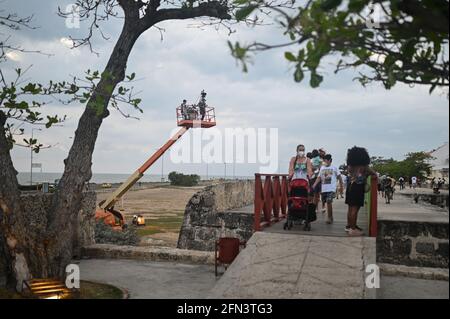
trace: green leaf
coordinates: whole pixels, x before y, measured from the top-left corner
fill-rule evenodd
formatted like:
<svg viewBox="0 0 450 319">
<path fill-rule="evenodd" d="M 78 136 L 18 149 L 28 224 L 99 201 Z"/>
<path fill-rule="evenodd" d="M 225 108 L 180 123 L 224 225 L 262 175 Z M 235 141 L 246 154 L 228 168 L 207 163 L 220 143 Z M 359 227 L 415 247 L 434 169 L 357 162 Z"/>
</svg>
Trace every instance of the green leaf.
<svg viewBox="0 0 450 319">
<path fill-rule="evenodd" d="M 285 57 L 288 61 L 292 62 L 296 62 L 297 60 L 297 58 L 290 52 L 285 52 Z"/>
<path fill-rule="evenodd" d="M 320 75 L 315 72 L 314 71 L 311 75 L 310 84 L 312 88 L 316 88 L 319 87 L 323 80 L 323 76 Z"/>
<path fill-rule="evenodd" d="M 250 2 L 252 0 L 234 0 L 233 3 L 237 5 L 242 5 Z"/>
<path fill-rule="evenodd" d="M 304 73 L 301 67 L 302 66 L 297 66 L 296 70 L 294 74 L 294 78 L 295 82 L 299 83 L 300 82 L 304 79 Z"/>
<path fill-rule="evenodd" d="M 235 17 L 237 21 L 241 21 L 247 18 L 258 6 L 256 5 L 249 5 L 249 6 L 242 8 L 236 11 L 235 16 Z"/>
</svg>

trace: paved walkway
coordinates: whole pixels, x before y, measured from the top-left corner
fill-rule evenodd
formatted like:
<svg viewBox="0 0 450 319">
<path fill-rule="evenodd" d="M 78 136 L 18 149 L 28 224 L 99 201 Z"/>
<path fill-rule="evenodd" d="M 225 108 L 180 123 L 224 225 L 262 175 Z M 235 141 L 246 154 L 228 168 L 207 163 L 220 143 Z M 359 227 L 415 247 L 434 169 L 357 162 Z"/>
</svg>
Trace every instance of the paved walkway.
<svg viewBox="0 0 450 319">
<path fill-rule="evenodd" d="M 380 288 L 377 294 L 377 299 L 449 299 L 449 282 L 441 280 L 432 280 L 411 278 L 399 276 L 381 276 L 380 284 Z"/>
<path fill-rule="evenodd" d="M 403 221 L 430 222 L 449 223 L 449 211 L 434 205 L 423 203 L 424 202 L 415 203 L 411 197 L 403 196 L 396 192 L 393 199 L 390 204 L 386 204 L 384 198 L 378 197 L 378 219 L 399 220 Z"/>
<path fill-rule="evenodd" d="M 298 234 L 316 236 L 348 237 L 344 229 L 347 224 L 347 205 L 345 205 L 344 199 L 334 200 L 333 207 L 334 224 L 326 224 L 326 220 L 327 214 L 320 212 L 317 215 L 317 220 L 311 224 L 311 231 L 304 231 L 302 225 L 294 225 L 291 230 L 283 230 L 285 219 L 263 230 L 266 232 L 290 234 Z M 363 207 L 358 214 L 358 224 L 363 230 L 365 234 L 367 234 L 368 226 L 368 222 L 366 210 Z"/>
<path fill-rule="evenodd" d="M 367 289 L 365 285 L 365 273 L 366 265 L 375 263 L 376 256 L 375 247 L 375 238 L 364 237 L 352 238 L 348 237 L 344 229 L 347 224 L 347 207 L 342 199 L 334 200 L 333 209 L 334 224 L 326 224 L 326 213 L 319 212 L 316 221 L 311 224 L 311 231 L 304 231 L 302 225 L 294 225 L 291 230 L 283 230 L 284 220 L 274 224 L 253 235 L 244 249 L 214 288 L 211 294 L 212 298 L 328 298 L 332 299 L 349 298 L 375 298 L 375 291 Z M 361 209 L 358 218 L 358 224 L 367 233 L 368 226 L 366 209 Z M 253 213 L 253 205 L 239 209 L 239 211 Z"/>
<path fill-rule="evenodd" d="M 396 188 L 396 192 L 406 194 L 416 194 L 414 193 L 421 194 L 433 194 L 433 190 L 430 188 L 417 188 L 415 189 L 407 187 L 400 191 L 398 185 Z M 449 190 L 441 189 L 440 192 L 441 195 L 449 195 Z"/>
<path fill-rule="evenodd" d="M 320 298 L 340 299 L 345 298 L 374 298 L 376 292 L 372 289 L 366 289 L 364 280 L 366 265 L 375 263 L 375 239 L 367 237 L 350 238 L 346 237 L 314 236 L 308 236 L 290 233 L 256 232 L 249 241 L 246 248 L 241 252 L 210 293 L 210 298 L 256 298 L 295 298 L 299 299 Z"/>
<path fill-rule="evenodd" d="M 208 265 L 198 265 L 184 264 L 169 262 L 154 262 L 134 260 L 107 259 L 80 260 L 80 274 L 82 280 L 90 280 L 100 282 L 108 283 L 127 290 L 131 298 L 166 299 L 184 299 L 207 298 L 209 292 L 216 283 L 214 271 L 214 266 Z"/>
</svg>

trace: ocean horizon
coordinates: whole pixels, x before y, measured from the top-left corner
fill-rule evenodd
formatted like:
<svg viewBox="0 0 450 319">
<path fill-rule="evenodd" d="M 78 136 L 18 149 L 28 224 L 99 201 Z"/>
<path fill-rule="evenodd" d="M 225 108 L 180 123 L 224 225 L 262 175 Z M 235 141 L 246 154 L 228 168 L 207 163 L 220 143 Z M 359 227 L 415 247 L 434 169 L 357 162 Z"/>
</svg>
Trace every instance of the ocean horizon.
<svg viewBox="0 0 450 319">
<path fill-rule="evenodd" d="M 98 184 L 105 183 L 121 183 L 125 181 L 131 174 L 100 173 L 93 173 L 92 177 L 89 183 L 94 183 Z M 62 176 L 62 173 L 46 172 L 33 172 L 32 179 L 33 184 L 46 182 L 53 183 Z M 19 184 L 24 185 L 30 185 L 30 172 L 18 172 L 18 178 Z M 138 181 L 143 182 L 161 182 L 161 174 L 149 174 L 144 176 Z M 225 178 L 224 176 L 218 176 L 212 175 L 208 176 L 204 175 L 199 177 L 203 180 L 207 180 Z M 253 179 L 253 176 L 226 176 L 226 179 Z M 168 182 L 168 175 L 164 175 L 164 180 Z"/>
</svg>

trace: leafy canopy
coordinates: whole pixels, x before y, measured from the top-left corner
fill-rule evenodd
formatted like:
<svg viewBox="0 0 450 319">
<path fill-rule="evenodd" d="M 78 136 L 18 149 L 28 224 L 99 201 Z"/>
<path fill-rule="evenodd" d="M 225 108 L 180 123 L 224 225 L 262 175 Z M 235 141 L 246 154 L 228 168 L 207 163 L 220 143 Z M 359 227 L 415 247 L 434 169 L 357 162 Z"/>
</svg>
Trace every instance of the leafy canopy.
<svg viewBox="0 0 450 319">
<path fill-rule="evenodd" d="M 235 18 L 241 21 L 250 17 L 269 16 L 283 31 L 282 36 L 287 40 L 278 44 L 253 42 L 249 44 L 229 43 L 232 54 L 242 65 L 244 72 L 248 70 L 248 63 L 254 53 L 277 48 L 290 48 L 283 56 L 294 66 L 293 75 L 295 82 L 302 82 L 308 75 L 311 88 L 317 88 L 325 79 L 321 69 L 327 56 L 338 56 L 335 68 L 336 73 L 349 68 L 356 68 L 360 74 L 355 78 L 364 86 L 371 82 L 381 82 L 387 90 L 400 82 L 412 85 L 418 84 L 430 86 L 430 94 L 437 87 L 448 87 L 449 81 L 448 43 L 449 27 L 449 0 L 443 0 L 318 0 L 314 1 L 278 0 L 234 0 L 234 4 L 241 8 L 235 12 Z"/>
</svg>

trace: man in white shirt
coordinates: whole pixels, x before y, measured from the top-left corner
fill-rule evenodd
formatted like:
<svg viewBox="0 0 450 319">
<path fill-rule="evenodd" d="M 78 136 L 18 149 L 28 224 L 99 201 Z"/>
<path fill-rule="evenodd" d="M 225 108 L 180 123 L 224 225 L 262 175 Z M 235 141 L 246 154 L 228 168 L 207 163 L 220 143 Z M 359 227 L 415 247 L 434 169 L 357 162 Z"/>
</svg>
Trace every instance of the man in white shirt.
<svg viewBox="0 0 450 319">
<path fill-rule="evenodd" d="M 415 176 L 414 175 L 411 179 L 413 189 L 414 187 L 414 190 L 417 186 L 417 177 Z"/>
<path fill-rule="evenodd" d="M 325 165 L 320 168 L 319 174 L 313 186 L 313 190 L 320 181 L 321 183 L 321 187 L 322 201 L 327 203 L 327 219 L 326 223 L 329 224 L 333 223 L 333 211 L 332 204 L 335 197 L 335 193 L 337 185 L 337 180 L 339 180 L 340 186 L 339 190 L 342 195 L 343 191 L 343 183 L 340 171 L 336 167 L 331 165 L 332 161 L 332 155 L 328 154 L 324 156 L 324 163 Z"/>
</svg>

